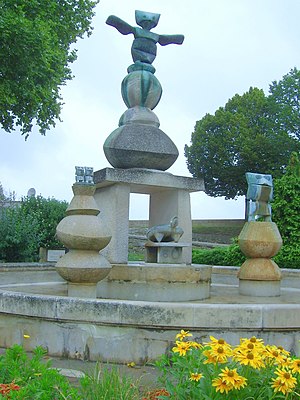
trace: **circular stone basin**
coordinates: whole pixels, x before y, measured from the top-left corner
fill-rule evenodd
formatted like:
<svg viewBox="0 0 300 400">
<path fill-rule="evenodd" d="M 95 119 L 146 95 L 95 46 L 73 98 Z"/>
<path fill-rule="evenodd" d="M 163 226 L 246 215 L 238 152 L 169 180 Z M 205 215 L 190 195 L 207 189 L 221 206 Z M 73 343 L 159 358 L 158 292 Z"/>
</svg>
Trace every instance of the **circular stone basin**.
<svg viewBox="0 0 300 400">
<path fill-rule="evenodd" d="M 31 350 L 38 345 L 46 347 L 50 356 L 55 356 L 125 363 L 133 361 L 138 364 L 143 364 L 160 356 L 171 346 L 177 333 L 182 329 L 190 330 L 195 340 L 208 341 L 210 335 L 221 337 L 236 345 L 241 337 L 259 336 L 267 343 L 279 345 L 299 355 L 300 325 L 300 271 L 284 270 L 280 297 L 261 297 L 241 296 L 238 292 L 237 267 L 213 267 L 211 297 L 200 301 L 164 302 L 115 299 L 85 299 L 66 296 L 67 285 L 49 264 L 40 264 L 34 267 L 21 265 L 13 267 L 2 263 L 0 284 L 0 347 L 8 347 L 15 343 L 23 344 L 26 350 Z M 30 339 L 24 339 L 24 334 L 29 335 Z"/>
</svg>

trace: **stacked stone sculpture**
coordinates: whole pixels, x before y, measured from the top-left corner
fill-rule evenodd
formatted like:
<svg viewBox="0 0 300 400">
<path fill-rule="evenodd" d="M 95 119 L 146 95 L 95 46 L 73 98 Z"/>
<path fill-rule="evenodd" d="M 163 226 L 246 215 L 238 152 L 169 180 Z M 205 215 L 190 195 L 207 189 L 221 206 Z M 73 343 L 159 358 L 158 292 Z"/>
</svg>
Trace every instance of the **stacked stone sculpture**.
<svg viewBox="0 0 300 400">
<path fill-rule="evenodd" d="M 150 31 L 157 25 L 160 15 L 136 10 L 135 15 L 138 27 L 134 27 L 117 17 L 112 15 L 107 19 L 106 23 L 114 27 L 123 35 L 134 34 L 134 39 L 131 50 L 134 63 L 127 68 L 128 75 L 124 79 L 121 86 L 121 91 L 124 102 L 128 108 L 121 117 L 119 121 L 119 127 L 108 136 L 104 144 L 104 152 L 109 163 L 116 168 L 143 168 L 160 170 L 164 171 L 171 167 L 178 157 L 178 149 L 171 139 L 159 128 L 160 122 L 153 110 L 159 102 L 162 94 L 161 84 L 154 74 L 156 69 L 151 65 L 156 56 L 157 43 L 164 46 L 172 43 L 181 45 L 184 39 L 184 35 L 160 35 Z"/>
<path fill-rule="evenodd" d="M 271 258 L 277 254 L 282 245 L 282 239 L 276 224 L 271 219 L 271 207 L 270 203 L 272 199 L 273 193 L 272 176 L 268 175 L 253 173 L 246 173 L 246 177 L 248 184 L 248 189 L 246 197 L 246 216 L 247 220 L 238 238 L 239 245 L 241 250 L 248 258 L 242 265 L 238 274 L 239 280 L 239 290 L 240 294 L 252 296 L 280 296 L 280 291 L 281 272 L 278 266 Z"/>
<path fill-rule="evenodd" d="M 68 282 L 68 295 L 71 296 L 96 298 L 96 287 L 97 283 L 108 275 L 111 269 L 111 266 L 107 259 L 98 252 L 107 246 L 111 238 L 98 215 L 100 212 L 93 196 L 95 191 L 95 186 L 91 183 L 83 183 L 88 179 L 84 179 L 82 183 L 77 183 L 72 186 L 74 196 L 66 212 L 66 216 L 58 225 L 56 231 L 57 238 L 62 242 L 69 251 L 64 256 L 60 258 L 56 265 L 56 271 Z M 79 175 L 76 175 L 76 182 Z"/>
</svg>

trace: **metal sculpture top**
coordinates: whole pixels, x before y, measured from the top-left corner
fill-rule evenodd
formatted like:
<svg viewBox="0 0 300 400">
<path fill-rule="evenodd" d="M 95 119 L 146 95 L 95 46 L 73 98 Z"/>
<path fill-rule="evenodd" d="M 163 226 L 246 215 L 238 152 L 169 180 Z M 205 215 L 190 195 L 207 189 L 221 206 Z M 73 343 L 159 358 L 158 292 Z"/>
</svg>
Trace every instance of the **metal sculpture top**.
<svg viewBox="0 0 300 400">
<path fill-rule="evenodd" d="M 170 35 L 162 35 L 155 33 L 149 31 L 157 26 L 160 16 L 160 14 L 153 13 L 136 10 L 135 15 L 136 23 L 140 26 L 136 27 L 132 26 L 118 17 L 112 15 L 108 17 L 106 23 L 116 28 L 123 35 L 134 34 L 134 39 L 131 50 L 132 58 L 135 63 L 139 63 L 152 64 L 156 56 L 157 50 L 157 43 L 163 46 L 170 44 L 183 44 L 184 36 L 180 34 Z"/>
<path fill-rule="evenodd" d="M 273 198 L 273 189 L 272 176 L 264 174 L 246 172 L 246 177 L 248 184 L 248 190 L 246 196 L 246 217 L 248 221 L 255 221 L 256 219 L 260 219 L 271 222 L 271 207 L 270 203 Z"/>
</svg>

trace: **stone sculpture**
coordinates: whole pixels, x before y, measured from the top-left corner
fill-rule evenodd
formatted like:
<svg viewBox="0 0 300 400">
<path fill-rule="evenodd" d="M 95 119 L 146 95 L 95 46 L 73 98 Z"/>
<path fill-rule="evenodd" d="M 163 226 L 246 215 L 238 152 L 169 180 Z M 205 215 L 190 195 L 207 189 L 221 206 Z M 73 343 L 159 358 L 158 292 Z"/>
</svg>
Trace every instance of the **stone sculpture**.
<svg viewBox="0 0 300 400">
<path fill-rule="evenodd" d="M 272 259 L 278 252 L 282 245 L 282 240 L 276 224 L 271 221 L 271 208 L 270 203 L 273 194 L 272 177 L 273 176 L 255 173 L 246 173 L 246 177 L 248 184 L 248 189 L 246 197 L 246 222 L 238 238 L 239 247 L 247 258 L 241 267 L 238 274 L 239 282 L 239 290 L 240 294 L 251 296 L 280 296 L 280 291 L 281 271 L 276 263 Z"/>
<path fill-rule="evenodd" d="M 107 159 L 114 168 L 141 168 L 161 170 L 167 170 L 176 160 L 178 156 L 178 150 L 174 143 L 163 131 L 159 129 L 160 123 L 153 110 L 159 102 L 162 94 L 162 86 L 154 74 L 156 69 L 151 65 L 156 56 L 157 43 L 162 45 L 175 44 L 181 44 L 184 39 L 184 35 L 161 35 L 149 31 L 157 25 L 160 15 L 136 10 L 135 14 L 138 27 L 134 27 L 116 16 L 108 16 L 107 24 L 114 27 L 124 35 L 131 34 L 135 35 L 131 50 L 134 63 L 127 68 L 128 75 L 122 80 L 121 89 L 122 97 L 128 109 L 124 112 L 119 121 L 119 127 L 108 136 L 103 147 Z"/>
<path fill-rule="evenodd" d="M 272 176 L 270 175 L 254 173 L 247 172 L 246 177 L 248 185 L 248 188 L 246 196 L 246 217 L 247 221 L 254 221 L 257 219 L 262 219 L 260 220 L 271 222 L 271 207 L 270 203 L 273 198 L 273 189 Z"/>
<path fill-rule="evenodd" d="M 178 217 L 176 216 L 171 219 L 169 224 L 162 225 L 158 225 L 150 228 L 147 232 L 147 239 L 153 242 L 175 242 L 177 243 L 184 232 L 182 228 L 178 226 Z"/>
</svg>

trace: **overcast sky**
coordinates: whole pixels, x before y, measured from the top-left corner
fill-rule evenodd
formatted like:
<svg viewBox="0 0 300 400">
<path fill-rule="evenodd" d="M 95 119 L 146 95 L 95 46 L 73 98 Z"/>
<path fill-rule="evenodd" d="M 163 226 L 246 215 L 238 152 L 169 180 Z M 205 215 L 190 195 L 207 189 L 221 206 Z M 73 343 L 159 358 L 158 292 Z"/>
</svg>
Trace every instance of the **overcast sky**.
<svg viewBox="0 0 300 400">
<path fill-rule="evenodd" d="M 294 67 L 300 68 L 300 0 L 130 0 L 101 0 L 96 9 L 96 15 L 93 21 L 94 30 L 92 36 L 79 41 L 76 45 L 79 57 L 72 67 L 75 78 L 62 89 L 64 104 L 62 119 L 45 137 L 35 132 L 26 141 L 18 132 L 9 134 L 0 129 L 0 181 L 6 191 L 15 191 L 18 197 L 26 195 L 29 188 L 34 187 L 37 193 L 47 197 L 70 201 L 72 197 L 71 187 L 74 181 L 75 165 L 90 166 L 97 170 L 110 166 L 104 155 L 102 147 L 106 138 L 118 125 L 119 118 L 126 109 L 120 94 L 121 81 L 127 73 L 127 68 L 132 62 L 130 51 L 133 35 L 123 36 L 114 28 L 105 24 L 107 17 L 113 14 L 136 26 L 133 12 L 137 9 L 161 14 L 159 25 L 152 31 L 162 34 L 184 34 L 185 38 L 183 45 L 158 46 L 158 55 L 153 64 L 156 69 L 156 76 L 162 85 L 163 93 L 160 103 L 154 110 L 161 123 L 160 127 L 175 142 L 181 156 L 168 171 L 176 175 L 189 176 L 184 155 L 184 145 L 189 144 L 195 123 L 207 113 L 213 113 L 236 93 L 243 94 L 252 86 L 264 89 L 267 94 L 270 82 L 280 79 Z M 214 218 L 244 218 L 244 198 L 236 201 L 226 201 L 221 198 L 211 198 L 202 193 L 194 193 L 192 197 L 192 216 L 197 219 Z M 132 200 L 131 218 L 147 218 L 148 213 L 146 196 L 136 195 Z"/>
</svg>

